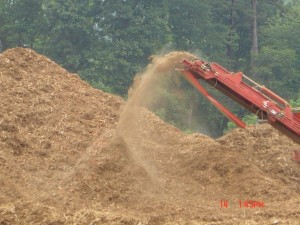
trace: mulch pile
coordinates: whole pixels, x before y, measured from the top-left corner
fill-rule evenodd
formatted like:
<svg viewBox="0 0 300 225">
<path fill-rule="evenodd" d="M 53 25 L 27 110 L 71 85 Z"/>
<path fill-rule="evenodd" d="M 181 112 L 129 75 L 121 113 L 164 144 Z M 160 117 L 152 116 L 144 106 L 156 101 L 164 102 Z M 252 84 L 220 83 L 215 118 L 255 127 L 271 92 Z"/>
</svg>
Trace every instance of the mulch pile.
<svg viewBox="0 0 300 225">
<path fill-rule="evenodd" d="M 15 48 L 0 54 L 0 104 L 0 224 L 170 224 L 298 224 L 300 216 L 300 165 L 292 160 L 292 152 L 300 147 L 268 125 L 262 125 L 243 130 L 236 129 L 216 140 L 201 134 L 186 135 L 173 126 L 165 123 L 152 113 L 140 107 L 137 127 L 132 131 L 130 139 L 123 139 L 118 133 L 116 127 L 125 102 L 119 97 L 95 89 L 83 81 L 75 74 L 71 74 L 49 59 L 29 49 Z M 248 200 L 263 202 L 265 207 L 250 208 L 243 204 Z M 221 200 L 230 202 L 228 208 L 221 204 Z"/>
</svg>

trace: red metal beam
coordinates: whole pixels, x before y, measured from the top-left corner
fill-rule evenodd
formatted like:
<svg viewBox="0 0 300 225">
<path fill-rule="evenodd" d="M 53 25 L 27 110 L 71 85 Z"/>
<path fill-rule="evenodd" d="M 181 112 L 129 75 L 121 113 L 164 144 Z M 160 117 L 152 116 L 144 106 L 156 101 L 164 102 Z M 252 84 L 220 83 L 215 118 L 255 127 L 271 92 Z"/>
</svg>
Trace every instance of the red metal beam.
<svg viewBox="0 0 300 225">
<path fill-rule="evenodd" d="M 242 121 L 216 100 L 201 86 L 197 79 L 201 79 L 203 80 L 253 113 L 256 113 L 260 119 L 267 119 L 272 126 L 299 144 L 300 144 L 300 112 L 293 112 L 291 107 L 288 102 L 270 90 L 250 79 L 241 72 L 236 73 L 232 73 L 216 63 L 208 63 L 200 59 L 192 58 L 194 59 L 182 61 L 186 68 L 182 72 L 190 83 L 196 88 L 214 105 L 239 127 L 246 128 L 246 124 Z M 296 161 L 300 161 L 300 153 L 296 153 L 294 158 Z"/>
<path fill-rule="evenodd" d="M 183 71 L 183 75 L 184 74 L 186 79 L 201 93 L 215 106 L 226 116 L 239 127 L 242 128 L 246 128 L 246 124 L 240 119 L 236 116 L 224 106 L 211 96 L 206 90 L 198 81 L 193 74 L 187 71 Z"/>
<path fill-rule="evenodd" d="M 240 72 L 236 73 L 232 73 L 216 63 L 208 63 L 200 59 L 193 59 L 191 60 L 184 60 L 183 63 L 185 66 L 184 74 L 188 74 L 192 84 L 198 86 L 196 80 L 201 79 L 220 91 L 253 113 L 257 113 L 258 117 L 261 119 L 267 120 L 272 126 L 291 138 L 300 145 L 300 123 L 299 114 L 292 112 L 292 109 L 288 102 L 273 92 L 244 75 Z M 199 87 L 196 88 L 205 95 L 207 92 L 200 91 Z M 217 107 L 223 112 L 224 112 L 223 108 Z M 226 116 L 231 113 L 225 112 Z M 228 116 L 231 120 L 233 116 Z M 236 121 L 233 117 L 234 123 Z"/>
</svg>

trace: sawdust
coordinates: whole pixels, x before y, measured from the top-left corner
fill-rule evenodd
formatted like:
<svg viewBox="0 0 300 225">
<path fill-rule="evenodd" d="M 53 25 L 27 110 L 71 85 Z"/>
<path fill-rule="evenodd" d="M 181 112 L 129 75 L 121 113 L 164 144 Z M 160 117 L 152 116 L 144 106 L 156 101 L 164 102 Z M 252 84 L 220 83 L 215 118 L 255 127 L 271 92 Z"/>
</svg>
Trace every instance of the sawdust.
<svg viewBox="0 0 300 225">
<path fill-rule="evenodd" d="M 157 76 L 172 76 L 168 72 L 187 53 L 174 53 L 156 58 L 146 70 L 136 87 L 132 89 L 131 96 L 126 104 L 118 97 L 94 89 L 80 79 L 77 75 L 69 73 L 53 62 L 29 49 L 15 48 L 0 54 L 0 186 L 0 224 L 178 224 L 299 224 L 300 186 L 299 164 L 290 159 L 292 150 L 299 147 L 270 127 L 265 125 L 245 130 L 237 129 L 216 140 L 201 134 L 186 135 L 173 126 L 165 123 L 152 113 L 145 109 L 145 96 L 149 99 L 152 95 L 151 86 L 158 83 Z M 240 201 L 250 200 L 264 202 L 265 207 L 247 208 L 238 206 Z M 229 208 L 220 208 L 220 200 L 229 200 Z"/>
<path fill-rule="evenodd" d="M 145 152 L 141 142 L 137 141 L 137 137 L 139 137 L 141 133 L 146 121 L 144 117 L 147 112 L 143 112 L 141 107 L 150 107 L 151 102 L 155 101 L 156 102 L 160 100 L 156 95 L 154 87 L 164 84 L 160 80 L 168 78 L 168 79 L 173 78 L 174 71 L 183 59 L 194 57 L 190 53 L 184 52 L 172 52 L 164 56 L 151 56 L 151 62 L 143 73 L 137 75 L 133 85 L 129 92 L 129 97 L 120 117 L 116 131 L 117 130 L 116 139 L 120 139 L 125 142 L 131 156 L 134 161 L 142 166 L 156 185 L 160 186 L 160 181 L 156 170 L 148 161 L 143 159 Z"/>
</svg>

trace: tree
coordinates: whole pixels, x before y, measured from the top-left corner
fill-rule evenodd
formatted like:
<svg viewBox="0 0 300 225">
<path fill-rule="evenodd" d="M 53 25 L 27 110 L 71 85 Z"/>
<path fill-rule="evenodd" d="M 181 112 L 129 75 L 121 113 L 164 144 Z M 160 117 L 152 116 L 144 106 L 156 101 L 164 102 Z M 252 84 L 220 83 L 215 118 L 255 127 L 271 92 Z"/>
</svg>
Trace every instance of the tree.
<svg viewBox="0 0 300 225">
<path fill-rule="evenodd" d="M 91 33 L 93 24 L 90 16 L 89 15 L 89 11 L 92 3 L 91 1 L 81 0 L 75 3 L 71 0 L 59 1 L 50 0 L 45 2 L 43 6 L 46 21 L 47 31 L 43 34 L 41 36 L 40 42 L 36 43 L 35 47 L 41 52 L 61 63 L 63 67 L 72 72 L 77 72 L 81 69 L 87 67 L 86 53 L 92 49 L 92 35 Z"/>
<path fill-rule="evenodd" d="M 41 31 L 43 24 L 42 6 L 42 2 L 38 0 L 12 0 L 14 1 L 6 0 L 0 0 L 0 43 L 3 50 L 5 49 L 19 46 L 20 47 L 33 47 L 33 44 L 38 35 Z"/>
<path fill-rule="evenodd" d="M 299 92 L 300 80 L 300 67 L 299 63 L 300 57 L 300 44 L 298 36 L 298 31 L 300 28 L 300 4 L 290 5 L 286 8 L 285 13 L 279 13 L 274 16 L 267 25 L 262 28 L 261 49 L 259 56 L 257 58 L 257 67 L 256 72 L 264 83 L 287 99 L 295 98 Z"/>
<path fill-rule="evenodd" d="M 246 1 L 226 0 L 221 0 L 219 1 L 211 1 L 212 9 L 213 23 L 223 24 L 226 28 L 226 35 L 224 40 L 226 40 L 226 58 L 229 60 L 225 63 L 221 62 L 224 66 L 232 70 L 241 70 L 250 75 L 251 64 L 251 50 L 257 53 L 259 43 L 260 27 L 263 26 L 274 13 L 280 11 L 283 6 L 283 2 L 279 0 L 261 1 L 250 0 Z"/>
<path fill-rule="evenodd" d="M 251 67 L 252 75 L 255 79 L 256 76 L 256 75 L 257 74 L 253 73 L 255 65 L 254 62 L 254 58 L 258 53 L 258 42 L 257 25 L 257 2 L 256 0 L 252 0 L 253 19 L 252 26 L 252 40 L 251 55 L 250 59 L 251 61 L 250 63 Z"/>
<path fill-rule="evenodd" d="M 169 25 L 174 36 L 174 48 L 181 50 L 191 51 L 196 54 L 199 54 L 203 57 L 212 59 L 221 62 L 225 62 L 226 58 L 226 28 L 222 23 L 213 23 L 213 17 L 211 16 L 213 8 L 213 4 L 208 0 L 201 1 L 195 0 L 186 1 L 176 0 L 169 0 L 169 11 L 170 15 L 169 20 Z"/>
<path fill-rule="evenodd" d="M 95 0 L 93 9 L 94 27 L 95 35 L 97 38 L 97 46 L 98 50 L 90 60 L 93 70 L 90 70 L 88 76 L 93 78 L 97 83 L 99 81 L 108 86 L 112 87 L 112 91 L 125 96 L 135 74 L 140 71 L 143 67 L 147 65 L 148 57 L 160 51 L 165 46 L 171 43 L 172 37 L 168 24 L 168 7 L 166 0 L 160 1 L 148 1 L 144 0 L 138 1 L 131 0 L 125 1 L 121 0 L 113 1 L 105 1 Z M 82 75 L 86 72 L 82 70 Z M 96 75 L 98 72 L 99 76 Z"/>
<path fill-rule="evenodd" d="M 209 61 L 213 60 L 223 64 L 227 63 L 226 50 L 227 40 L 226 42 L 227 30 L 227 26 L 221 23 L 214 21 L 214 17 L 212 16 L 214 8 L 212 2 L 207 0 L 202 1 L 193 0 L 189 1 L 169 0 L 169 9 L 170 15 L 169 22 L 174 38 L 174 48 L 176 49 L 189 51 Z M 228 124 L 223 122 L 224 119 L 221 114 L 211 104 L 188 83 L 183 83 L 180 88 L 182 89 L 182 96 L 187 104 L 179 104 L 183 109 L 179 112 L 182 114 L 178 116 L 184 129 L 197 131 L 215 136 L 219 134 L 219 131 L 223 124 Z M 165 109 L 170 113 L 173 109 Z"/>
<path fill-rule="evenodd" d="M 299 31 L 299 2 L 289 3 L 283 0 L 251 1 L 224 0 L 214 1 L 204 0 L 200 1 L 196 0 L 183 1 L 177 0 L 117 0 L 113 1 L 101 0 L 51 0 L 47 1 L 29 0 L 0 0 L 0 51 L 17 46 L 30 47 L 53 59 L 68 70 L 77 73 L 95 87 L 121 95 L 125 96 L 135 74 L 141 72 L 148 62 L 148 57 L 166 50 L 187 50 L 209 61 L 215 61 L 232 71 L 242 71 L 250 76 L 256 75 L 256 78 L 288 98 L 295 98 L 299 85 L 299 45 L 297 29 Z M 206 101 L 204 97 L 198 95 L 186 82 L 180 86 L 181 99 L 184 99 L 184 103 L 180 103 L 165 90 L 158 91 L 167 99 L 165 106 L 159 105 L 159 113 L 164 116 L 166 120 L 174 122 L 183 129 L 203 130 L 196 121 L 200 121 L 204 124 L 211 120 L 206 133 L 221 134 L 227 123 L 227 119 Z M 224 104 L 241 117 L 245 114 L 244 110 L 238 107 L 221 95 L 210 89 L 213 94 Z M 173 109 L 175 114 L 171 115 Z"/>
</svg>

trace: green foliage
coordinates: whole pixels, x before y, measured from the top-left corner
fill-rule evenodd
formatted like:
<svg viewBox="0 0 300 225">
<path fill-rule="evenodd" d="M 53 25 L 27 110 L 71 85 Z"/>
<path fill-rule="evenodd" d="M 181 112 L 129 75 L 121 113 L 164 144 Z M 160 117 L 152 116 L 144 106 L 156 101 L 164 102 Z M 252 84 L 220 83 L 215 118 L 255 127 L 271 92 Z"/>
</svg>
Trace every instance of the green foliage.
<svg viewBox="0 0 300 225">
<path fill-rule="evenodd" d="M 223 133 L 225 134 L 234 129 L 238 127 L 231 121 L 230 120 L 227 124 L 227 128 L 225 129 L 224 129 Z"/>
<path fill-rule="evenodd" d="M 250 115 L 246 115 L 241 119 L 247 124 L 245 125 L 249 126 L 257 124 L 258 121 L 258 117 L 254 114 L 248 114 Z M 222 132 L 226 133 L 233 129 L 237 128 L 237 126 L 231 121 L 230 120 L 227 124 L 227 128 Z"/>
<path fill-rule="evenodd" d="M 78 74 L 96 88 L 125 96 L 135 74 L 140 72 L 147 65 L 149 56 L 171 49 L 190 51 L 206 59 L 215 61 L 232 71 L 240 70 L 251 77 L 250 68 L 250 53 L 252 42 L 252 10 L 251 1 L 205 0 L 190 0 L 186 1 L 178 0 L 117 0 L 113 1 L 101 0 L 51 0 L 47 1 L 31 0 L 0 0 L 0 51 L 17 46 L 30 47 L 51 58 L 70 71 Z M 255 59 L 256 67 L 254 71 L 260 82 L 287 99 L 293 99 L 291 103 L 297 107 L 299 103 L 300 69 L 300 43 L 299 39 L 300 21 L 300 1 L 271 0 L 273 1 L 257 1 L 257 9 L 259 52 Z M 226 127 L 232 126 L 224 116 L 202 96 L 197 93 L 187 82 L 180 82 L 177 86 L 173 84 L 164 89 L 158 89 L 157 93 L 163 100 L 156 103 L 154 110 L 162 118 L 188 132 L 197 131 L 216 136 L 220 135 Z M 245 110 L 238 107 L 229 100 L 212 89 L 208 91 L 236 114 L 248 123 L 253 122 L 253 118 L 246 116 Z"/>
<path fill-rule="evenodd" d="M 226 58 L 226 42 L 224 41 L 226 38 L 226 26 L 220 23 L 216 23 L 213 21 L 212 12 L 214 10 L 213 5 L 209 0 L 200 1 L 196 0 L 185 1 L 179 0 L 169 0 L 169 15 L 170 13 L 169 21 L 171 30 L 174 37 L 174 48 L 179 49 L 186 50 L 215 60 L 223 63 Z"/>
<path fill-rule="evenodd" d="M 90 81 L 90 83 L 93 87 L 97 89 L 102 90 L 108 93 L 113 93 L 112 89 L 111 88 L 106 86 L 100 81 L 96 82 L 97 81 L 92 82 L 94 81 Z"/>
<path fill-rule="evenodd" d="M 291 100 L 290 103 L 293 108 L 299 108 L 300 106 L 300 94 L 298 94 L 297 98 Z"/>
<path fill-rule="evenodd" d="M 194 131 L 190 129 L 187 129 L 183 131 L 185 134 L 193 134 L 194 132 Z"/>
<path fill-rule="evenodd" d="M 279 47 L 279 49 L 273 48 L 269 46 L 265 46 L 261 48 L 261 53 L 257 57 L 257 66 L 256 70 L 260 80 L 263 84 L 267 86 L 277 93 L 285 98 L 289 98 L 295 96 L 297 90 L 300 84 L 300 80 L 299 72 L 297 69 L 297 54 L 294 49 L 288 48 L 283 48 Z"/>
<path fill-rule="evenodd" d="M 77 72 L 86 68 L 88 64 L 87 57 L 92 49 L 92 43 L 93 39 L 91 34 L 93 24 L 91 18 L 89 17 L 91 1 L 77 1 L 75 5 L 73 0 L 57 1 L 52 0 L 44 2 L 43 6 L 46 22 L 47 30 L 44 34 L 42 43 L 40 42 L 35 46 L 37 50 L 49 56 L 62 64 L 62 66 L 73 72 Z"/>
<path fill-rule="evenodd" d="M 97 71 L 102 75 L 101 79 L 104 84 L 111 87 L 114 92 L 122 95 L 126 94 L 134 76 L 138 72 L 148 63 L 147 58 L 161 50 L 166 45 L 172 41 L 172 37 L 168 23 L 168 10 L 167 1 L 128 1 L 118 0 L 116 1 L 95 1 L 95 6 L 93 10 L 95 28 L 95 34 L 98 39 L 98 52 L 95 52 L 96 60 L 92 66 Z"/>
<path fill-rule="evenodd" d="M 190 109 L 189 104 L 190 102 L 183 86 L 183 79 L 180 78 L 178 73 L 178 77 L 174 77 L 166 76 L 162 76 L 158 83 L 151 91 L 151 95 L 145 99 L 145 103 L 150 110 L 154 111 L 156 115 L 157 115 L 165 121 L 174 125 L 183 130 L 189 129 L 188 118 L 189 111 Z"/>
<path fill-rule="evenodd" d="M 38 0 L 16 0 L 12 1 L 6 0 L 0 0 L 0 37 L 1 47 L 4 49 L 20 46 L 23 47 L 32 47 L 44 24 L 43 23 L 44 21 L 42 13 L 42 2 Z"/>
<path fill-rule="evenodd" d="M 299 63 L 300 57 L 300 44 L 298 32 L 300 28 L 300 7 L 298 3 L 296 6 L 287 8 L 284 14 L 276 14 L 269 23 L 262 28 L 261 49 L 260 53 L 257 57 L 257 66 L 256 71 L 262 82 L 267 86 L 287 99 L 292 98 L 298 95 L 300 83 L 300 67 Z"/>
<path fill-rule="evenodd" d="M 243 117 L 243 121 L 247 124 L 245 125 L 252 125 L 257 124 L 258 120 L 258 117 L 256 115 L 252 114 L 248 115 L 247 115 Z"/>
</svg>

